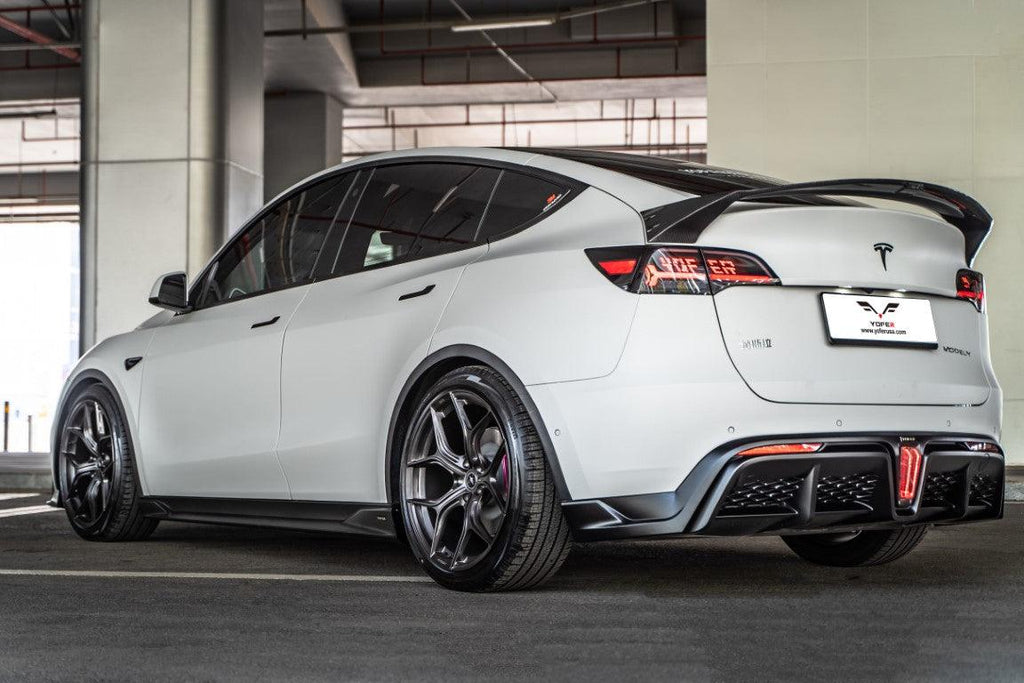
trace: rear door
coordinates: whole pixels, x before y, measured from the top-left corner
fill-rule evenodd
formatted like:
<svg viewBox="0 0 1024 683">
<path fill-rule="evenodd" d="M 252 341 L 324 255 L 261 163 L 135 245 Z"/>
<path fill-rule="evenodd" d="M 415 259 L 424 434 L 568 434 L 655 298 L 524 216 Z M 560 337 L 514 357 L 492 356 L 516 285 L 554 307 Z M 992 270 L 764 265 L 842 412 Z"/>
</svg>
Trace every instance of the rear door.
<svg viewBox="0 0 1024 683">
<path fill-rule="evenodd" d="M 964 267 L 964 237 L 951 225 L 923 215 L 864 207 L 819 207 L 746 208 L 721 216 L 699 238 L 702 245 L 744 250 L 760 256 L 781 280 L 783 286 L 732 286 L 714 295 L 723 340 L 735 366 L 751 389 L 763 398 L 778 402 L 925 405 L 974 405 L 986 402 L 993 384 L 988 359 L 985 315 L 970 301 L 956 298 L 956 275 Z"/>
<path fill-rule="evenodd" d="M 487 250 L 478 240 L 479 226 L 500 170 L 457 163 L 406 163 L 362 171 L 353 191 L 358 200 L 345 207 L 324 253 L 333 256 L 292 320 L 285 336 L 282 372 L 282 422 L 278 453 L 295 499 L 369 502 L 385 500 L 382 457 L 391 410 L 403 383 L 426 353 L 432 333 L 459 280 L 463 268 Z"/>
</svg>

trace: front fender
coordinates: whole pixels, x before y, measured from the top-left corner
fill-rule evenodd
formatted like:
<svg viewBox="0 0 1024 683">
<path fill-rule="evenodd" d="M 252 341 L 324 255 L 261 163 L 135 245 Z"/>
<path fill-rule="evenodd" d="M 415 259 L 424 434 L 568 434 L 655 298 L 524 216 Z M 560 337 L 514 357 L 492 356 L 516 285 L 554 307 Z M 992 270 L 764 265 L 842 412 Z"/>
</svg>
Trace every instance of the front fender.
<svg viewBox="0 0 1024 683">
<path fill-rule="evenodd" d="M 133 450 L 136 455 L 138 473 L 144 492 L 148 490 L 145 478 L 145 469 L 137 447 L 139 428 L 138 417 L 142 383 L 145 370 L 145 355 L 155 333 L 155 329 L 142 329 L 108 338 L 95 346 L 84 354 L 72 369 L 62 389 L 55 414 L 57 418 L 53 423 L 50 437 L 51 451 L 51 468 L 55 478 L 61 427 L 69 401 L 78 388 L 94 383 L 102 383 L 113 393 L 126 420 Z M 142 361 L 128 369 L 125 362 L 128 358 L 142 357 Z"/>
</svg>

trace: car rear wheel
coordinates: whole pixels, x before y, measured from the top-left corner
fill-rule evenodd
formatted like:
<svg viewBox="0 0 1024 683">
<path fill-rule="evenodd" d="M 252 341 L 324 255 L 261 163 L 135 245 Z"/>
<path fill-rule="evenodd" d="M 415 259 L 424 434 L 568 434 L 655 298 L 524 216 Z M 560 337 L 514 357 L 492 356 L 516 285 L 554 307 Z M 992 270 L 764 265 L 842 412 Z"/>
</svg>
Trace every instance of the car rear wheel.
<svg viewBox="0 0 1024 683">
<path fill-rule="evenodd" d="M 784 542 L 801 558 L 816 564 L 845 567 L 879 565 L 899 559 L 915 548 L 923 538 L 927 530 L 927 526 L 914 526 L 890 530 L 865 531 L 848 533 L 801 535 L 782 536 Z"/>
<path fill-rule="evenodd" d="M 415 555 L 431 577 L 447 588 L 470 591 L 491 591 L 523 589 L 539 585 L 558 571 L 570 548 L 569 530 L 561 509 L 539 435 L 520 398 L 500 374 L 485 366 L 470 366 L 451 371 L 431 386 L 414 409 L 401 456 L 399 491 L 404 530 Z"/>
<path fill-rule="evenodd" d="M 104 385 L 94 384 L 81 390 L 71 399 L 61 426 L 57 467 L 57 483 L 64 508 L 73 529 L 82 538 L 95 541 L 128 541 L 146 539 L 156 527 L 159 521 L 143 517 L 140 507 L 142 493 L 137 481 L 134 458 L 125 420 L 112 393 Z"/>
</svg>

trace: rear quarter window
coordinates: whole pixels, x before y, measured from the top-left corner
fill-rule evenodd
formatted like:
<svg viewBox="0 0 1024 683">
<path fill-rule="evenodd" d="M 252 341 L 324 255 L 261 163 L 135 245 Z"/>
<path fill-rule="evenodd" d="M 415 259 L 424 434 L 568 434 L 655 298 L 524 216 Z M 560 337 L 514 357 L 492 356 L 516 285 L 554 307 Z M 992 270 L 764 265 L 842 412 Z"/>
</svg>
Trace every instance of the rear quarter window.
<svg viewBox="0 0 1024 683">
<path fill-rule="evenodd" d="M 488 207 L 486 215 L 477 238 L 478 243 L 500 238 L 522 228 L 553 210 L 567 200 L 572 190 L 569 185 L 519 172 L 506 170 L 502 174 Z"/>
</svg>

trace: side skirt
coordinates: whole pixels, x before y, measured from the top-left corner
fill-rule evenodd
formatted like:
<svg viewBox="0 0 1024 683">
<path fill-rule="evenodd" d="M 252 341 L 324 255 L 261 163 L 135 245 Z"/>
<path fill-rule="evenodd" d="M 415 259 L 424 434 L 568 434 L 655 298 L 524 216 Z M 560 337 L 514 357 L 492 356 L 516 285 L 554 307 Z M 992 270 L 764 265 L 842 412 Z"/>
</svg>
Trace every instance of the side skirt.
<svg viewBox="0 0 1024 683">
<path fill-rule="evenodd" d="M 263 527 L 294 530 L 364 535 L 389 538 L 396 537 L 389 505 L 376 503 L 343 503 L 308 501 L 267 500 L 170 496 L 166 497 L 143 497 L 142 508 L 146 517 L 172 521 Z"/>
</svg>

